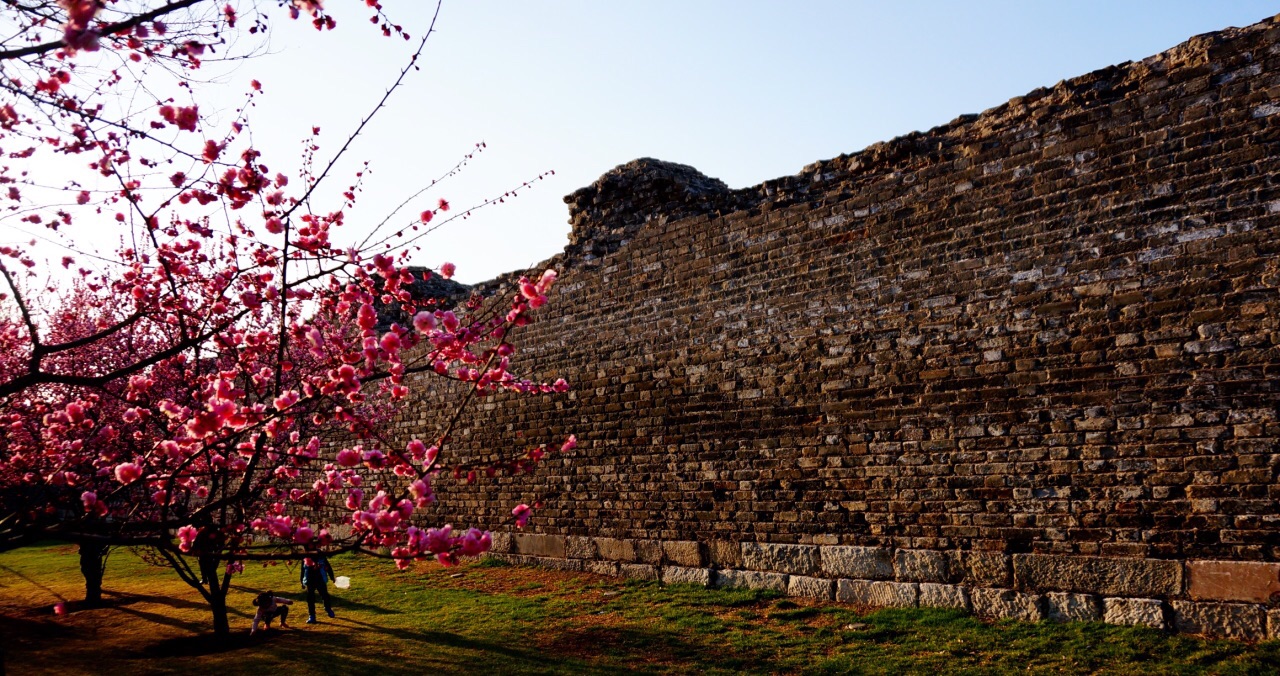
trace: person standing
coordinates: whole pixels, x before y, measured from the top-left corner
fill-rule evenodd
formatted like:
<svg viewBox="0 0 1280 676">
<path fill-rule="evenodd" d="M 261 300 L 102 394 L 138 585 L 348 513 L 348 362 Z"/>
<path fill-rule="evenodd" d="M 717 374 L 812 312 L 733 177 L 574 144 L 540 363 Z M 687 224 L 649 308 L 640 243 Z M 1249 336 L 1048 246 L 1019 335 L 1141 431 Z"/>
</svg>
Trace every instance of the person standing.
<svg viewBox="0 0 1280 676">
<path fill-rule="evenodd" d="M 319 554 L 313 554 L 304 558 L 301 573 L 301 582 L 307 593 L 307 600 L 309 615 L 306 624 L 316 624 L 315 600 L 318 592 L 321 597 L 326 614 L 331 618 L 335 617 L 326 583 L 335 578 L 333 569 L 325 557 Z"/>
</svg>

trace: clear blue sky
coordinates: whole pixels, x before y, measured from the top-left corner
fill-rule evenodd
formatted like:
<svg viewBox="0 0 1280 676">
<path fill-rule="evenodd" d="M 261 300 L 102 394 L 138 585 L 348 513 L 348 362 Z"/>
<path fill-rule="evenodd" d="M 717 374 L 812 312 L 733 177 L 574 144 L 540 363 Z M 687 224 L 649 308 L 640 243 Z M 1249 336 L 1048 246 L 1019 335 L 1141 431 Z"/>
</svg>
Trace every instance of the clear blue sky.
<svg viewBox="0 0 1280 676">
<path fill-rule="evenodd" d="M 688 164 L 737 188 L 799 171 L 804 165 L 995 106 L 1015 96 L 1089 71 L 1163 51 L 1196 34 L 1253 23 L 1280 11 L 1280 1 L 927 2 L 572 1 L 514 2 L 446 0 L 422 66 L 352 155 L 372 162 L 374 172 L 352 225 L 371 221 L 453 164 L 477 140 L 490 146 L 468 171 L 434 193 L 462 206 L 495 195 L 549 168 L 557 174 L 518 198 L 434 233 L 414 262 L 434 266 L 448 259 L 458 264 L 460 280 L 477 281 L 548 258 L 565 245 L 568 228 L 562 196 L 588 184 L 612 167 L 643 155 Z M 230 78 L 238 92 L 250 76 L 263 80 L 268 95 L 255 114 L 257 133 L 278 163 L 297 156 L 298 141 L 313 123 L 321 125 L 331 151 L 391 80 L 407 45 L 376 36 L 355 2 L 330 1 L 340 29 L 326 36 L 278 21 L 269 56 L 250 62 Z M 385 0 L 386 10 L 414 34 L 421 34 L 435 4 L 420 0 Z"/>
</svg>

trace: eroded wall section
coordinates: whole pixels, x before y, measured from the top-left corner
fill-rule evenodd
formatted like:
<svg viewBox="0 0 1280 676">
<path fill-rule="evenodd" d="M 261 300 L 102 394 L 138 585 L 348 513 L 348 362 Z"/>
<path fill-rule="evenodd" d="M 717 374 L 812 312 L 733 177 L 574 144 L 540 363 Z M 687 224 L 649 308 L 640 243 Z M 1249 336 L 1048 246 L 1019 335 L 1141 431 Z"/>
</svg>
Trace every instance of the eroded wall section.
<svg viewBox="0 0 1280 676">
<path fill-rule="evenodd" d="M 575 388 L 567 396 L 492 399 L 473 410 L 453 439 L 464 457 L 577 435 L 580 448 L 545 464 L 536 475 L 492 479 L 479 491 L 438 482 L 444 519 L 511 532 L 511 506 L 543 497 L 526 533 L 499 539 L 499 549 L 568 567 L 734 584 L 752 584 L 882 605 L 953 604 L 995 615 L 1097 617 L 1254 637 L 1264 635 L 1270 593 L 1280 590 L 1279 421 L 1280 255 L 1280 25 L 1270 22 L 1195 38 L 1161 55 L 1084 75 L 943 126 L 807 167 L 802 173 L 736 192 L 688 167 L 644 159 L 625 164 L 568 198 L 574 231 L 567 251 L 549 262 L 562 276 L 539 322 L 522 331 L 519 368 L 542 378 L 565 377 Z M 438 414 L 422 399 L 405 414 L 406 431 L 430 430 Z"/>
</svg>

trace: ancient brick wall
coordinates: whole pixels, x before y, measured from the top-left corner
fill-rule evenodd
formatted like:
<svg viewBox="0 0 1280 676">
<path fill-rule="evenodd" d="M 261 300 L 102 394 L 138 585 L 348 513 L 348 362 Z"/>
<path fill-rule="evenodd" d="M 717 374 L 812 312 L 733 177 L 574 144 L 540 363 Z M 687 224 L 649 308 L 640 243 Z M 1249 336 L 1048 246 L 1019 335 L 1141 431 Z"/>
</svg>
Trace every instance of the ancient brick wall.
<svg viewBox="0 0 1280 676">
<path fill-rule="evenodd" d="M 779 575 L 736 580 L 890 605 L 961 594 L 964 606 L 1014 616 L 1074 615 L 1138 616 L 1241 636 L 1261 636 L 1268 594 L 1280 589 L 1280 419 L 1280 296 L 1280 23 L 1201 36 L 1160 55 L 1075 78 L 944 125 L 807 167 L 802 173 L 735 192 L 687 167 L 643 159 L 624 165 L 567 198 L 574 230 L 565 253 L 549 261 L 562 275 L 538 321 L 520 332 L 517 371 L 574 384 L 565 396 L 488 399 L 467 415 L 454 438 L 457 457 L 482 458 L 503 449 L 579 436 L 579 449 L 547 462 L 536 475 L 491 479 L 481 493 L 438 481 L 444 519 L 509 531 L 512 505 L 544 496 L 526 536 L 498 539 L 504 551 L 641 574 L 660 564 L 700 580 Z M 439 418 L 428 397 L 405 410 L 405 432 L 428 434 Z"/>
</svg>

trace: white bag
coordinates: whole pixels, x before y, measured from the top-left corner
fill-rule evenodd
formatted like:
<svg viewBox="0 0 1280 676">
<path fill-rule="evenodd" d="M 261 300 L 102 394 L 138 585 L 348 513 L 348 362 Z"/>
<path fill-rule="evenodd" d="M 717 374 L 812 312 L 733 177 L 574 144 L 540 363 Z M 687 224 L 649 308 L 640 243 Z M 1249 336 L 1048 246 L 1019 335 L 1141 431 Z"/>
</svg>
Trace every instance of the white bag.
<svg viewBox="0 0 1280 676">
<path fill-rule="evenodd" d="M 346 576 L 339 576 L 334 579 L 334 586 L 339 589 L 345 589 L 349 588 L 350 584 L 350 578 Z"/>
</svg>

